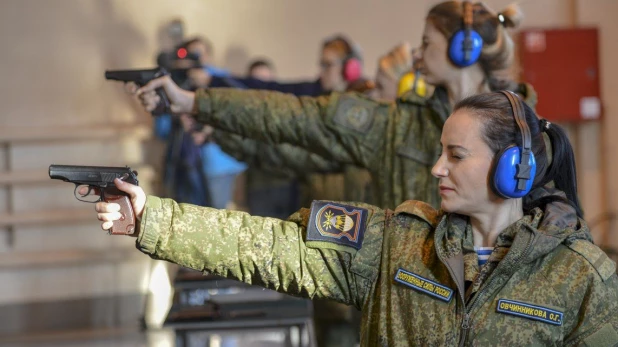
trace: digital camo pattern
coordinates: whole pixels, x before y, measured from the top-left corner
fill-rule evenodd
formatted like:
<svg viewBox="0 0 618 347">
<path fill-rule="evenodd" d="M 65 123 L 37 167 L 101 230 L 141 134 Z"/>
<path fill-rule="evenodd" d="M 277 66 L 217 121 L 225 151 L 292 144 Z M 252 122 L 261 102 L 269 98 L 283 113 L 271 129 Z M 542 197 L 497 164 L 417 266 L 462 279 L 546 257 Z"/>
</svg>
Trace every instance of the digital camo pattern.
<svg viewBox="0 0 618 347">
<path fill-rule="evenodd" d="M 279 176 L 298 179 L 301 185 L 301 206 L 310 207 L 312 200 L 325 200 L 354 201 L 372 203 L 373 194 L 370 175 L 367 170 L 353 165 L 343 165 L 335 161 L 327 159 L 306 149 L 286 143 L 270 144 L 220 130 L 215 132 L 213 136 L 216 143 L 227 153 L 237 159 L 246 163 L 251 166 Z M 255 182 L 254 187 L 259 187 L 260 182 Z"/>
<path fill-rule="evenodd" d="M 289 221 L 282 221 L 277 219 L 251 216 L 246 213 L 206 208 L 185 204 L 178 204 L 168 199 L 149 197 L 141 223 L 142 231 L 138 239 L 138 247 L 155 258 L 168 260 L 183 266 L 214 273 L 294 295 L 312 298 L 327 298 L 360 307 L 362 298 L 370 287 L 369 278 L 377 276 L 377 268 L 363 267 L 364 263 L 354 265 L 351 258 L 360 259 L 370 257 L 374 263 L 378 261 L 381 248 L 381 240 L 372 235 L 382 232 L 383 212 L 375 215 L 373 207 L 367 205 L 368 214 L 363 249 L 374 249 L 371 254 L 362 256 L 328 249 L 307 248 L 304 241 L 306 227 L 309 216 L 308 210 L 302 210 L 291 216 Z"/>
<path fill-rule="evenodd" d="M 295 96 L 276 92 L 249 90 L 219 89 L 197 90 L 195 105 L 197 120 L 219 129 L 270 144 L 288 143 L 306 150 L 334 163 L 355 165 L 369 170 L 372 176 L 372 195 L 373 203 L 383 208 L 394 208 L 405 200 L 418 200 L 427 202 L 436 208 L 440 205 L 437 180 L 431 174 L 431 169 L 441 149 L 440 138 L 443 124 L 451 111 L 445 89 L 437 88 L 432 97 L 428 99 L 422 98 L 412 92 L 406 94 L 395 103 L 378 102 L 360 94 L 348 93 L 343 94 L 337 93 L 316 98 Z M 521 92 L 533 108 L 537 98 L 531 87 L 523 84 Z M 313 162 L 307 161 L 307 173 L 314 166 Z M 292 160 L 290 166 L 296 165 L 298 161 Z"/>
<path fill-rule="evenodd" d="M 369 211 L 362 248 L 357 251 L 350 247 L 339 250 L 319 246 L 309 247 L 305 242 L 307 224 L 312 212 L 304 208 L 287 221 L 251 216 L 244 213 L 177 204 L 171 200 L 149 197 L 142 220 L 138 248 L 154 257 L 291 294 L 311 298 L 326 298 L 356 306 L 363 310 L 362 346 L 454 346 L 460 343 L 470 346 L 519 346 L 576 345 L 612 346 L 618 343 L 618 283 L 614 264 L 595 247 L 581 246 L 590 244 L 590 234 L 585 223 L 577 220 L 568 208 L 551 203 L 544 211 L 537 209 L 503 231 L 490 261 L 495 265 L 474 270 L 474 279 L 464 275 L 465 268 L 479 266 L 465 258 L 471 231 L 465 218 L 456 215 L 443 215 L 424 203 L 407 201 L 393 212 L 362 204 L 354 204 Z M 449 302 L 394 281 L 399 268 L 453 291 L 453 297 Z M 498 311 L 498 303 L 506 301 L 522 306 L 510 306 L 505 309 L 542 318 L 543 314 L 562 312 L 560 325 Z M 523 304 L 542 308 L 535 311 L 524 311 Z M 469 319 L 463 325 L 466 312 Z M 478 285 L 471 285 L 480 277 Z M 465 292 L 466 287 L 476 289 Z"/>
<path fill-rule="evenodd" d="M 341 165 L 331 160 L 328 160 L 303 148 L 284 143 L 278 144 L 269 144 L 224 131 L 215 131 L 213 135 L 214 140 L 221 148 L 224 151 L 236 159 L 259 169 L 294 178 L 314 172 L 338 172 L 342 170 Z"/>
</svg>

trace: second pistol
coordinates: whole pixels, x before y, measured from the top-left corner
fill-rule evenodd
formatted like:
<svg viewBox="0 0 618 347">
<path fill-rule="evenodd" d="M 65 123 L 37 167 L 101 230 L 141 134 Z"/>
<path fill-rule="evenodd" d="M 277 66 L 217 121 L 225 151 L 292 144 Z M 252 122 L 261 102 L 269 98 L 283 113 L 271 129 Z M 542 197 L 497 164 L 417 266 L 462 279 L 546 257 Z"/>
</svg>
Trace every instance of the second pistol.
<svg viewBox="0 0 618 347">
<path fill-rule="evenodd" d="M 126 83 L 131 82 L 135 83 L 140 88 L 152 80 L 169 74 L 164 68 L 158 67 L 160 68 L 137 70 L 109 70 L 105 71 L 105 79 L 110 80 L 121 81 Z M 161 100 L 157 106 L 152 112 L 152 115 L 156 116 L 161 114 L 170 113 L 170 103 L 163 88 L 159 88 L 155 90 Z"/>
</svg>

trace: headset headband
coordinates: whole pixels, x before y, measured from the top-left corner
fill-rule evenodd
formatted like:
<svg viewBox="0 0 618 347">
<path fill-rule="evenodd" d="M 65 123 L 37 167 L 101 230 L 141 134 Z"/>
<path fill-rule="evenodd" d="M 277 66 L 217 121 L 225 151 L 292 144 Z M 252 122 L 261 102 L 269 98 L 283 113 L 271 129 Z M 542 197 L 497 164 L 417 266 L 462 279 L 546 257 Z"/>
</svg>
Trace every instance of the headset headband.
<svg viewBox="0 0 618 347">
<path fill-rule="evenodd" d="M 463 46 L 464 56 L 464 60 L 469 61 L 473 45 L 471 37 L 470 38 L 471 34 L 473 22 L 473 8 L 472 4 L 468 1 L 463 1 L 463 14 L 464 36 Z"/>
<path fill-rule="evenodd" d="M 525 190 L 527 182 L 531 176 L 531 166 L 528 164 L 530 159 L 531 151 L 531 133 L 526 121 L 524 107 L 522 101 L 515 93 L 508 91 L 500 91 L 506 96 L 510 103 L 513 110 L 513 114 L 517 125 L 522 135 L 522 149 L 520 158 L 520 162 L 517 166 L 517 173 L 516 177 L 518 181 L 517 189 L 521 190 Z"/>
<path fill-rule="evenodd" d="M 463 4 L 463 18 L 464 28 L 467 29 L 471 29 L 473 24 L 473 4 L 468 1 L 464 1 Z"/>
</svg>

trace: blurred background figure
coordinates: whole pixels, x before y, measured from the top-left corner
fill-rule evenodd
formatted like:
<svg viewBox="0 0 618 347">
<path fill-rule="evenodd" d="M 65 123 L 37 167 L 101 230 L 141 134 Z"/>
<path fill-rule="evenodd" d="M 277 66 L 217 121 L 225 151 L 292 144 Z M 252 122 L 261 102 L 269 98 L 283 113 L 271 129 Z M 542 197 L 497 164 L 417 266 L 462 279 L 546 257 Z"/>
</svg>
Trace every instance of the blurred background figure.
<svg viewBox="0 0 618 347">
<path fill-rule="evenodd" d="M 162 115 L 154 119 L 155 132 L 159 138 L 167 142 L 167 153 L 165 159 L 164 185 L 168 196 L 178 198 L 184 201 L 204 206 L 209 206 L 217 208 L 227 208 L 232 201 L 235 178 L 245 170 L 246 166 L 222 151 L 218 145 L 210 140 L 209 134 L 213 131 L 210 127 L 199 126 L 192 117 L 183 114 L 178 117 L 168 115 Z M 229 75 L 225 70 L 214 67 L 211 63 L 213 49 L 211 43 L 205 37 L 197 37 L 181 43 L 175 50 L 173 58 L 170 63 L 172 78 L 184 89 L 191 90 L 208 87 L 212 76 L 224 76 Z"/>
<path fill-rule="evenodd" d="M 214 51 L 212 43 L 205 37 L 201 36 L 197 36 L 183 43 L 178 49 L 179 54 L 185 50 L 187 54 L 192 54 L 196 56 L 200 64 L 210 76 L 221 77 L 226 77 L 230 75 L 229 71 L 216 67 L 213 61 Z M 211 80 L 203 80 L 199 83 L 205 83 L 204 85 L 208 84 Z"/>
<path fill-rule="evenodd" d="M 156 58 L 157 65 L 163 67 L 169 71 L 172 69 L 172 64 L 175 59 L 175 48 L 183 42 L 184 38 L 184 22 L 180 19 L 174 19 L 164 25 L 159 29 L 158 36 L 160 51 Z"/>
<path fill-rule="evenodd" d="M 231 75 L 227 70 L 214 66 L 213 62 L 213 48 L 211 42 L 203 36 L 198 36 L 181 43 L 175 48 L 170 65 L 170 70 L 172 77 L 183 89 L 192 90 L 201 87 L 205 87 L 210 85 L 213 78 L 225 78 Z"/>
<path fill-rule="evenodd" d="M 319 57 L 319 72 L 317 80 L 303 80 L 296 82 L 268 81 L 253 77 L 225 76 L 213 76 L 209 87 L 229 87 L 270 90 L 293 94 L 297 96 L 315 96 L 324 95 L 333 92 L 342 92 L 348 90 L 349 86 L 363 78 L 362 59 L 360 49 L 348 39 L 342 35 L 336 35 L 325 40 L 322 44 Z"/>
<path fill-rule="evenodd" d="M 272 81 L 276 79 L 276 75 L 275 70 L 273 64 L 269 60 L 265 59 L 259 59 L 252 61 L 249 65 L 247 76 L 250 78 L 252 78 L 268 82 Z"/>
<path fill-rule="evenodd" d="M 358 46 L 342 35 L 337 35 L 326 40 L 323 44 L 319 65 L 320 69 L 319 79 L 322 89 L 326 92 L 331 92 L 335 91 L 340 92 L 345 91 L 351 83 L 355 82 L 362 77 L 362 54 Z"/>
</svg>

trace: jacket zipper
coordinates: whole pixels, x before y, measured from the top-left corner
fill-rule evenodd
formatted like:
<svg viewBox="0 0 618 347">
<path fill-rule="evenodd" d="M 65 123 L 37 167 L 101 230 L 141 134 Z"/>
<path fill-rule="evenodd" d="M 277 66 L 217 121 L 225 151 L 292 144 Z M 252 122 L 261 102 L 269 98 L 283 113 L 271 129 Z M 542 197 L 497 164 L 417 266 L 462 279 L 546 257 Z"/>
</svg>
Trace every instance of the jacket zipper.
<svg viewBox="0 0 618 347">
<path fill-rule="evenodd" d="M 464 315 L 461 327 L 462 329 L 462 333 L 460 336 L 460 340 L 459 347 L 464 346 L 467 335 L 467 332 L 471 327 L 470 323 L 471 319 L 471 312 L 480 294 L 484 292 L 486 288 L 490 287 L 490 285 L 496 277 L 495 275 L 492 275 L 487 284 L 480 289 L 476 294 L 472 300 L 468 308 L 466 308 L 465 301 L 464 293 L 458 285 L 459 290 L 462 301 L 463 311 Z M 516 262 L 518 262 L 527 255 L 530 248 L 533 243 L 535 237 L 533 233 L 531 240 L 528 243 L 522 255 L 518 258 Z M 452 269 L 449 264 L 443 261 L 443 264 L 445 264 L 452 278 L 455 279 Z"/>
<path fill-rule="evenodd" d="M 450 274 L 452 279 L 454 279 L 457 285 L 461 300 L 461 309 L 464 315 L 462 326 L 463 332 L 462 330 L 463 335 L 460 334 L 460 339 L 459 347 L 463 346 L 464 341 L 466 332 L 469 328 L 469 315 L 465 307 L 465 299 L 464 292 L 457 281 L 452 269 L 450 265 L 446 262 L 441 259 L 441 260 L 446 266 Z"/>
</svg>

